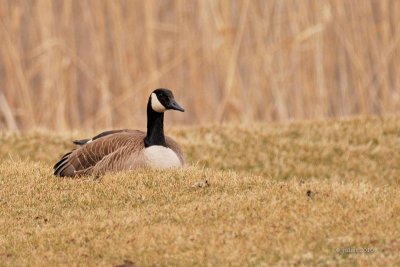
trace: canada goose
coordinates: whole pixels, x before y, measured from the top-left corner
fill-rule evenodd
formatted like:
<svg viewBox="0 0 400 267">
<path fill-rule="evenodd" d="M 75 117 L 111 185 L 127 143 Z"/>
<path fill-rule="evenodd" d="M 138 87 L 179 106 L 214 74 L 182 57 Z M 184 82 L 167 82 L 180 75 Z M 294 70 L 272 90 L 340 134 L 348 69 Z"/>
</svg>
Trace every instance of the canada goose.
<svg viewBox="0 0 400 267">
<path fill-rule="evenodd" d="M 114 130 L 104 132 L 90 139 L 78 140 L 73 142 L 80 147 L 64 155 L 54 166 L 54 174 L 58 176 L 100 175 L 110 172 L 114 172 L 124 170 L 130 170 L 142 167 L 161 168 L 178 167 L 183 165 L 184 161 L 182 151 L 179 145 L 171 138 L 164 135 L 163 124 L 165 111 L 170 109 L 184 112 L 184 109 L 176 102 L 172 93 L 170 90 L 161 88 L 153 91 L 149 98 L 147 106 L 147 133 L 137 130 Z"/>
</svg>

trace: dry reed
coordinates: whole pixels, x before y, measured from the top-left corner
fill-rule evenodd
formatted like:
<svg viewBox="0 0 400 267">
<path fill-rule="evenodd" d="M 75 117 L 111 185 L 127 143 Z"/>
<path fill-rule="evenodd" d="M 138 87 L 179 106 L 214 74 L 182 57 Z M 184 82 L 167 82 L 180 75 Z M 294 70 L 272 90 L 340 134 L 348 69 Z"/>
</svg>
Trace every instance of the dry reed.
<svg viewBox="0 0 400 267">
<path fill-rule="evenodd" d="M 86 0 L 80 1 L 21 0 L 17 1 L 0 0 L 0 130 L 25 130 L 38 127 L 61 130 L 68 129 L 95 129 L 144 126 L 145 104 L 150 90 L 159 87 L 171 88 L 188 111 L 185 115 L 169 114 L 167 120 L 188 124 L 228 121 L 243 122 L 320 118 L 364 114 L 394 114 L 400 106 L 400 74 L 397 66 L 400 62 L 400 27 L 398 21 L 400 14 L 400 2 L 371 0 L 313 1 L 250 0 L 236 1 L 105 1 Z"/>
</svg>

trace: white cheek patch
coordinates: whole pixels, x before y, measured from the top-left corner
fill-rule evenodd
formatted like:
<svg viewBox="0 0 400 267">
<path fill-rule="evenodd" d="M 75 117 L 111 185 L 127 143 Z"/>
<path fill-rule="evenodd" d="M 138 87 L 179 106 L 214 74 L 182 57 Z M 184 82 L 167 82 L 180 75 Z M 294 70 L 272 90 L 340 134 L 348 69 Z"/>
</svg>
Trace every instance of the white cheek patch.
<svg viewBox="0 0 400 267">
<path fill-rule="evenodd" d="M 163 146 L 159 146 L 155 145 L 156 146 L 151 146 L 146 148 L 144 152 L 144 154 L 148 163 L 150 167 L 160 169 L 175 167 L 179 167 L 182 166 L 182 165 L 178 157 L 174 151 L 169 148 Z"/>
<path fill-rule="evenodd" d="M 161 113 L 165 111 L 166 111 L 166 109 L 161 103 L 158 99 L 155 93 L 152 93 L 151 96 L 151 106 L 154 111 Z"/>
</svg>

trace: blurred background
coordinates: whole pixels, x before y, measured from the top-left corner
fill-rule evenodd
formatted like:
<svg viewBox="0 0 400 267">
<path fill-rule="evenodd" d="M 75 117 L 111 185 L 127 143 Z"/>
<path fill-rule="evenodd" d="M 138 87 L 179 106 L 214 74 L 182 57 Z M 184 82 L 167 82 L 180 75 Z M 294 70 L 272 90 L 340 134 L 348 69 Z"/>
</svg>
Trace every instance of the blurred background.
<svg viewBox="0 0 400 267">
<path fill-rule="evenodd" d="M 228 122 L 245 123 L 366 115 L 396 114 L 400 106 L 400 1 L 376 0 L 300 0 L 203 0 L 199 1 L 179 0 L 35 0 L 0 0 L 0 131 L 24 131 L 37 128 L 56 130 L 86 130 L 120 128 L 144 128 L 146 123 L 146 105 L 149 94 L 154 88 L 163 87 L 172 89 L 177 99 L 186 109 L 186 113 L 169 112 L 166 117 L 170 125 L 186 125 Z"/>
</svg>

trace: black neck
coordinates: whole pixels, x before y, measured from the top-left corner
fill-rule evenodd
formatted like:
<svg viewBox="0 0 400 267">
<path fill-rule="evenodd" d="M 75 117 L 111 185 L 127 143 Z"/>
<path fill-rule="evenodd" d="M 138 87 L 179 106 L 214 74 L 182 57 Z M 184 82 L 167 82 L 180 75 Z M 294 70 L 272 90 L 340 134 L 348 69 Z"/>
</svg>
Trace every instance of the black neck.
<svg viewBox="0 0 400 267">
<path fill-rule="evenodd" d="M 167 147 L 164 134 L 163 125 L 164 117 L 164 113 L 157 112 L 152 109 L 151 104 L 151 98 L 150 98 L 147 105 L 147 134 L 144 140 L 145 147 L 147 147 L 155 145 L 159 145 Z"/>
</svg>

